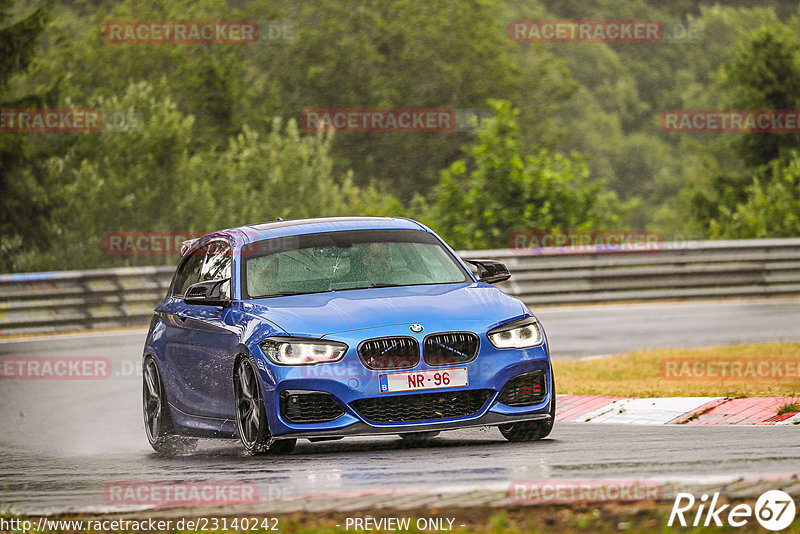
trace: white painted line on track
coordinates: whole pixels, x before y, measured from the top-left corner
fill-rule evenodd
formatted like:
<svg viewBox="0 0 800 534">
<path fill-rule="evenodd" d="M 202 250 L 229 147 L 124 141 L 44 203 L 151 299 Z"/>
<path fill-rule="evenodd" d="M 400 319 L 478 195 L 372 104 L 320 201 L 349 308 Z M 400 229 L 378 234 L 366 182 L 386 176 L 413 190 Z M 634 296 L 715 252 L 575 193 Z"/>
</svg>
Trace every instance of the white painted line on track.
<svg viewBox="0 0 800 534">
<path fill-rule="evenodd" d="M 725 397 L 672 397 L 670 398 L 655 398 L 625 399 L 616 401 L 593 412 L 588 413 L 581 417 L 584 421 L 595 423 L 613 423 L 643 425 L 663 425 L 676 418 L 690 413 L 706 403 L 724 398 Z"/>
</svg>

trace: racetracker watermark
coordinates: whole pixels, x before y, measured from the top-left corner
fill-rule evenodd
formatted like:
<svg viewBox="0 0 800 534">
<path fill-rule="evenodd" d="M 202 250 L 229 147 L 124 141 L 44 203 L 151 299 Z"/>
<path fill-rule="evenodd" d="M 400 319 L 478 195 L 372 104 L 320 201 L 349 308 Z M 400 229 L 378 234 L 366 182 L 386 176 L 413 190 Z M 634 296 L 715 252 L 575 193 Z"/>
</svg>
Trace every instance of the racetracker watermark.
<svg viewBox="0 0 800 534">
<path fill-rule="evenodd" d="M 180 231 L 119 231 L 105 233 L 103 237 L 103 247 L 106 254 L 113 255 L 174 255 L 199 254 L 203 255 L 224 254 L 230 254 L 231 250 L 226 241 L 217 239 L 209 241 L 200 246 L 194 246 L 197 241 L 210 232 Z M 299 239 L 296 235 L 282 238 L 263 240 L 245 244 L 241 248 L 241 255 L 246 256 L 265 255 L 281 251 L 298 249 Z"/>
<path fill-rule="evenodd" d="M 81 109 L 77 108 L 65 109 L 46 108 L 40 109 L 28 108 L 26 109 L 0 109 L 0 132 L 89 132 L 98 131 L 103 128 L 103 115 L 100 109 Z"/>
<path fill-rule="evenodd" d="M 538 254 L 601 253 L 630 252 L 657 252 L 663 250 L 664 246 L 663 236 L 660 232 L 642 231 L 513 231 L 509 237 L 509 248 L 513 253 L 522 254 Z"/>
<path fill-rule="evenodd" d="M 142 115 L 139 111 L 132 108 L 122 109 L 33 109 L 0 109 L 0 132 L 120 132 L 141 130 L 144 123 Z"/>
<path fill-rule="evenodd" d="M 660 115 L 660 126 L 662 130 L 669 133 L 800 133 L 800 110 L 665 110 Z"/>
<path fill-rule="evenodd" d="M 0 532 L 147 532 L 218 532 L 235 531 L 239 532 L 260 531 L 280 531 L 278 518 L 262 517 L 229 517 L 203 516 L 192 518 L 166 519 L 156 520 L 152 518 L 132 519 L 111 519 L 106 516 L 98 519 L 50 519 L 41 515 L 37 522 L 28 519 L 0 517 Z"/>
<path fill-rule="evenodd" d="M 493 110 L 485 108 L 457 108 L 453 110 L 455 117 L 455 127 L 453 131 L 458 132 L 473 132 L 480 128 L 485 120 L 494 117 Z"/>
<path fill-rule="evenodd" d="M 259 489 L 257 484 L 236 482 L 112 482 L 106 484 L 104 488 L 105 503 L 109 505 L 144 505 L 161 507 L 215 505 L 222 505 L 257 502 L 259 498 Z"/>
<path fill-rule="evenodd" d="M 515 20 L 508 24 L 508 35 L 511 40 L 521 43 L 539 42 L 544 43 L 660 43 L 664 38 L 664 22 L 656 20 L 620 19 L 612 20 L 552 19 L 554 20 L 537 19 L 533 20 Z"/>
<path fill-rule="evenodd" d="M 137 131 L 141 130 L 144 124 L 144 119 L 142 113 L 135 109 L 131 108 L 117 109 L 101 110 L 103 121 L 102 132 L 124 132 Z"/>
<path fill-rule="evenodd" d="M 273 19 L 269 20 L 258 20 L 258 43 L 268 43 L 295 42 L 297 39 L 297 31 L 293 21 L 284 19 Z"/>
<path fill-rule="evenodd" d="M 307 109 L 302 112 L 300 122 L 302 129 L 306 131 L 374 132 L 453 132 L 456 128 L 456 112 L 452 109 L 420 109 L 405 108 L 401 109 Z"/>
<path fill-rule="evenodd" d="M 717 359 L 672 358 L 661 360 L 661 374 L 663 379 L 679 381 L 703 381 L 748 380 L 758 379 L 769 380 L 782 380 L 795 381 L 800 380 L 800 360 L 786 359 Z"/>
<path fill-rule="evenodd" d="M 118 20 L 106 22 L 103 27 L 104 40 L 111 44 L 250 44 L 259 41 L 259 25 L 252 20 L 238 21 L 174 21 Z"/>
<path fill-rule="evenodd" d="M 155 232 L 108 232 L 104 234 L 103 245 L 105 253 L 111 255 L 180 255 L 182 251 L 182 244 L 186 241 L 192 240 L 204 236 L 206 232 Z M 204 254 L 208 250 L 203 250 Z"/>
<path fill-rule="evenodd" d="M 537 504 L 561 504 L 586 503 L 653 501 L 658 501 L 663 498 L 664 488 L 663 482 L 642 480 L 545 480 L 543 481 L 524 481 L 512 482 L 509 487 L 508 494 L 512 503 Z"/>
<path fill-rule="evenodd" d="M 36 356 L 5 356 L 0 358 L 0 380 L 105 380 L 111 376 L 112 366 L 111 360 L 106 357 L 58 357 Z"/>
</svg>

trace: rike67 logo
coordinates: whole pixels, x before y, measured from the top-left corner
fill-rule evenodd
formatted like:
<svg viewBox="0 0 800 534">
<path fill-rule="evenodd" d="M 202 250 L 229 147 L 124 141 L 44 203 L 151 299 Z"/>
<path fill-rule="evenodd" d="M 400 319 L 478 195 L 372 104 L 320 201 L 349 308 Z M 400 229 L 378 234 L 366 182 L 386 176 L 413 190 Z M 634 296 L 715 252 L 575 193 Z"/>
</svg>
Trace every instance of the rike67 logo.
<svg viewBox="0 0 800 534">
<path fill-rule="evenodd" d="M 780 490 L 769 490 L 762 494 L 758 499 L 754 507 L 748 504 L 739 504 L 732 507 L 730 504 L 718 505 L 719 493 L 714 493 L 710 500 L 708 494 L 703 494 L 698 500 L 690 493 L 678 493 L 675 500 L 668 522 L 668 526 L 679 525 L 683 527 L 714 526 L 721 526 L 725 524 L 735 527 L 745 526 L 755 517 L 756 521 L 764 528 L 771 531 L 779 531 L 788 527 L 795 518 L 796 507 L 793 498 L 785 492 Z"/>
</svg>

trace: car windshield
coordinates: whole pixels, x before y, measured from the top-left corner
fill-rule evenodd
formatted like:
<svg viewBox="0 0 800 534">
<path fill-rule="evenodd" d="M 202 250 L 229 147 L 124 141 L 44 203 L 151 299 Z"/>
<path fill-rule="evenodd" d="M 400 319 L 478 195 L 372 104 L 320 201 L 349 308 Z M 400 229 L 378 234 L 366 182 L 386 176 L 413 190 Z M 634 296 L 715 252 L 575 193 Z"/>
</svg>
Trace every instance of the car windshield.
<svg viewBox="0 0 800 534">
<path fill-rule="evenodd" d="M 468 273 L 436 237 L 426 232 L 413 230 L 357 230 L 293 236 L 260 241 L 246 245 L 242 251 L 243 279 L 243 298 L 253 298 L 382 287 L 454 283 L 470 281 Z"/>
</svg>

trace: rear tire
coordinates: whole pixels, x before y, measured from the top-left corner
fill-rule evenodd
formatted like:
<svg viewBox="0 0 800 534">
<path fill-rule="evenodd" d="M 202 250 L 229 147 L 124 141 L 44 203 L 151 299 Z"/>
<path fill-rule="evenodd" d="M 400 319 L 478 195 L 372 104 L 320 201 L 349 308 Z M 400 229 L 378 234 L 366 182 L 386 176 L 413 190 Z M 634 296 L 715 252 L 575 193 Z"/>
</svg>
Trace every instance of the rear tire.
<svg viewBox="0 0 800 534">
<path fill-rule="evenodd" d="M 553 386 L 551 394 L 551 400 L 549 413 L 550 417 L 548 420 L 544 420 L 530 421 L 500 425 L 499 429 L 502 434 L 508 441 L 515 442 L 533 441 L 540 440 L 548 436 L 551 432 L 554 424 L 556 412 L 556 406 L 555 383 L 553 378 Z"/>
<path fill-rule="evenodd" d="M 155 360 L 152 356 L 147 356 L 144 361 L 143 368 L 143 411 L 146 434 L 151 447 L 160 455 L 171 456 L 192 452 L 196 447 L 197 443 L 196 439 L 180 436 L 175 433 L 168 404 L 159 370 Z"/>
</svg>

